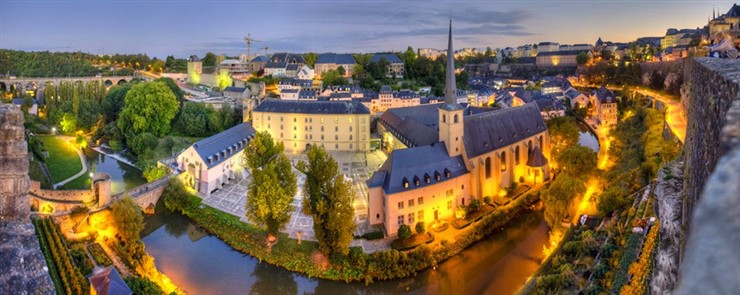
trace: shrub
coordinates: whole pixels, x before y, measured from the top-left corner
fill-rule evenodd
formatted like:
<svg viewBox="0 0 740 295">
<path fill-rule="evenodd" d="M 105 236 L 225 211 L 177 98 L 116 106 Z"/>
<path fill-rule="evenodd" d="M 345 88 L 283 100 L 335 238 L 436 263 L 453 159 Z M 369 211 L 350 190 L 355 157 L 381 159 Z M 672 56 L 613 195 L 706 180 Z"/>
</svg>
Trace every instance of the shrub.
<svg viewBox="0 0 740 295">
<path fill-rule="evenodd" d="M 398 230 L 398 235 L 400 239 L 406 239 L 412 236 L 412 232 L 409 226 L 405 224 L 403 225 L 401 225 Z"/>
<path fill-rule="evenodd" d="M 384 235 L 382 231 L 373 231 L 375 232 L 370 232 L 363 235 L 362 238 L 369 240 L 373 240 L 382 239 L 384 238 Z"/>
<path fill-rule="evenodd" d="M 425 224 L 423 221 L 421 222 L 416 223 L 415 229 L 418 234 L 422 234 L 426 231 Z"/>
<path fill-rule="evenodd" d="M 490 196 L 486 196 L 483 198 L 483 202 L 488 205 L 490 205 L 492 201 L 492 198 Z"/>
<path fill-rule="evenodd" d="M 476 199 L 473 199 L 470 203 L 468 207 L 468 211 L 466 212 L 470 213 L 478 211 L 481 207 L 481 203 L 480 200 Z"/>
</svg>

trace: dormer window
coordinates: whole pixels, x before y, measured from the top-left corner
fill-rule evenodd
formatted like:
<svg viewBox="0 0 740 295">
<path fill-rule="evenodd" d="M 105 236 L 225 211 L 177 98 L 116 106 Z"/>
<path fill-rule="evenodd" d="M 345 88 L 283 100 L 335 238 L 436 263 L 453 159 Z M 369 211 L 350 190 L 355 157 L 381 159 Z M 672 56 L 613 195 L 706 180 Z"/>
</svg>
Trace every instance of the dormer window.
<svg viewBox="0 0 740 295">
<path fill-rule="evenodd" d="M 419 186 L 420 184 L 420 179 L 416 176 L 415 175 L 414 180 L 415 186 Z"/>
<path fill-rule="evenodd" d="M 407 178 L 403 178 L 403 186 L 404 188 L 408 188 L 409 186 L 409 182 Z"/>
<path fill-rule="evenodd" d="M 425 181 L 428 185 L 431 181 L 431 177 L 427 174 L 425 174 Z"/>
<path fill-rule="evenodd" d="M 449 178 L 451 176 L 451 172 L 446 168 L 445 167 L 444 173 L 446 178 Z"/>
<path fill-rule="evenodd" d="M 435 171 L 434 176 L 435 174 L 435 179 L 436 181 L 440 181 L 441 177 L 441 174 L 439 172 Z"/>
</svg>

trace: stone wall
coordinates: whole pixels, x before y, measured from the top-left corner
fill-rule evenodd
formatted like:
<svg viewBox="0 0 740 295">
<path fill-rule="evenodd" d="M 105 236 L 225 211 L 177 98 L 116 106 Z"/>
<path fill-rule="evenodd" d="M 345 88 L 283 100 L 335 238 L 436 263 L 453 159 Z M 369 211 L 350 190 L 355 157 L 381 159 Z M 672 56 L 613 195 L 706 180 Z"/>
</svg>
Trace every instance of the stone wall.
<svg viewBox="0 0 740 295">
<path fill-rule="evenodd" d="M 682 102 L 687 108 L 687 132 L 684 149 L 685 154 L 685 199 L 682 219 L 684 226 L 688 228 L 690 217 L 700 197 L 705 183 L 714 169 L 723 151 L 727 151 L 728 147 L 723 145 L 720 139 L 720 131 L 727 123 L 727 114 L 733 101 L 738 100 L 740 93 L 740 62 L 724 59 L 701 58 L 687 59 L 684 69 L 685 82 L 682 91 Z"/>
<path fill-rule="evenodd" d="M 33 195 L 39 196 L 51 201 L 70 202 L 90 202 L 95 200 L 95 196 L 93 191 L 89 189 L 77 190 L 46 190 L 40 188 L 40 182 L 36 181 L 31 181 L 30 192 Z"/>
<path fill-rule="evenodd" d="M 684 74 L 687 79 L 682 89 L 682 103 L 687 106 L 687 134 L 684 150 L 684 178 L 681 222 L 683 231 L 688 231 L 688 239 L 681 242 L 685 247 L 680 263 L 680 272 L 676 294 L 735 294 L 740 288 L 740 258 L 739 252 L 740 237 L 740 62 L 735 60 L 698 58 L 687 60 Z"/>
<path fill-rule="evenodd" d="M 26 220 L 28 220 L 30 208 L 28 201 L 29 182 L 30 180 L 28 174 L 27 145 L 25 141 L 25 130 L 23 125 L 24 121 L 23 114 L 20 109 L 11 105 L 4 104 L 0 104 L 0 168 L 0 202 L 0 222 Z"/>
</svg>

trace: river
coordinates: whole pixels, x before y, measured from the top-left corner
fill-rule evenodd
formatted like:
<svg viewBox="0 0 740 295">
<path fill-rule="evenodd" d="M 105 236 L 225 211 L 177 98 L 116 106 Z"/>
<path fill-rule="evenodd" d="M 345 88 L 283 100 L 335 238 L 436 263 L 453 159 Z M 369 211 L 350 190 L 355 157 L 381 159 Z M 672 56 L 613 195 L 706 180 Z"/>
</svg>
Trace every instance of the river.
<svg viewBox="0 0 740 295">
<path fill-rule="evenodd" d="M 587 126 L 583 122 L 578 122 L 579 134 L 579 145 L 591 148 L 594 152 L 599 153 L 599 144 L 598 139 L 595 135 L 591 133 Z"/>
<path fill-rule="evenodd" d="M 142 175 L 142 171 L 139 169 L 126 163 L 92 149 L 85 149 L 84 155 L 91 172 L 103 172 L 108 173 L 111 177 L 111 192 L 115 194 L 140 185 L 146 183 L 146 179 Z"/>
</svg>

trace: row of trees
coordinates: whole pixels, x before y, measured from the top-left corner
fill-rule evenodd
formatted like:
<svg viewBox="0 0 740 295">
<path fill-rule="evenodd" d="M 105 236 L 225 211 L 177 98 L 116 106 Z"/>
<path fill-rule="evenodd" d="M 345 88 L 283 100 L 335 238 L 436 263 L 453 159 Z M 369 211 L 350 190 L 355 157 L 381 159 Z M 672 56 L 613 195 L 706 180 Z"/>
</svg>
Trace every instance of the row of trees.
<svg viewBox="0 0 740 295">
<path fill-rule="evenodd" d="M 32 77 L 44 77 L 93 76 L 97 74 L 110 75 L 132 75 L 134 70 L 149 70 L 160 71 L 165 68 L 166 63 L 161 60 L 151 58 L 144 54 L 132 54 L 98 55 L 80 52 L 53 52 L 45 51 L 31 52 L 15 50 L 0 49 L 0 72 L 4 74 L 8 73 L 15 76 Z M 184 59 L 178 62 L 179 67 L 175 67 L 173 63 L 169 64 L 175 69 L 186 69 L 187 65 Z"/>
<path fill-rule="evenodd" d="M 307 152 L 307 161 L 297 162 L 296 169 L 307 176 L 303 189 L 303 212 L 311 215 L 314 223 L 313 228 L 321 251 L 327 255 L 339 254 L 347 255 L 355 226 L 354 221 L 354 209 L 352 205 L 354 194 L 351 184 L 339 171 L 337 162 L 321 147 L 312 145 Z M 273 236 L 287 224 L 294 209 L 292 201 L 297 191 L 296 177 L 290 159 L 285 155 L 283 143 L 274 141 L 268 132 L 258 132 L 245 150 L 247 166 L 251 170 L 252 180 L 247 191 L 246 217 Z"/>
</svg>

